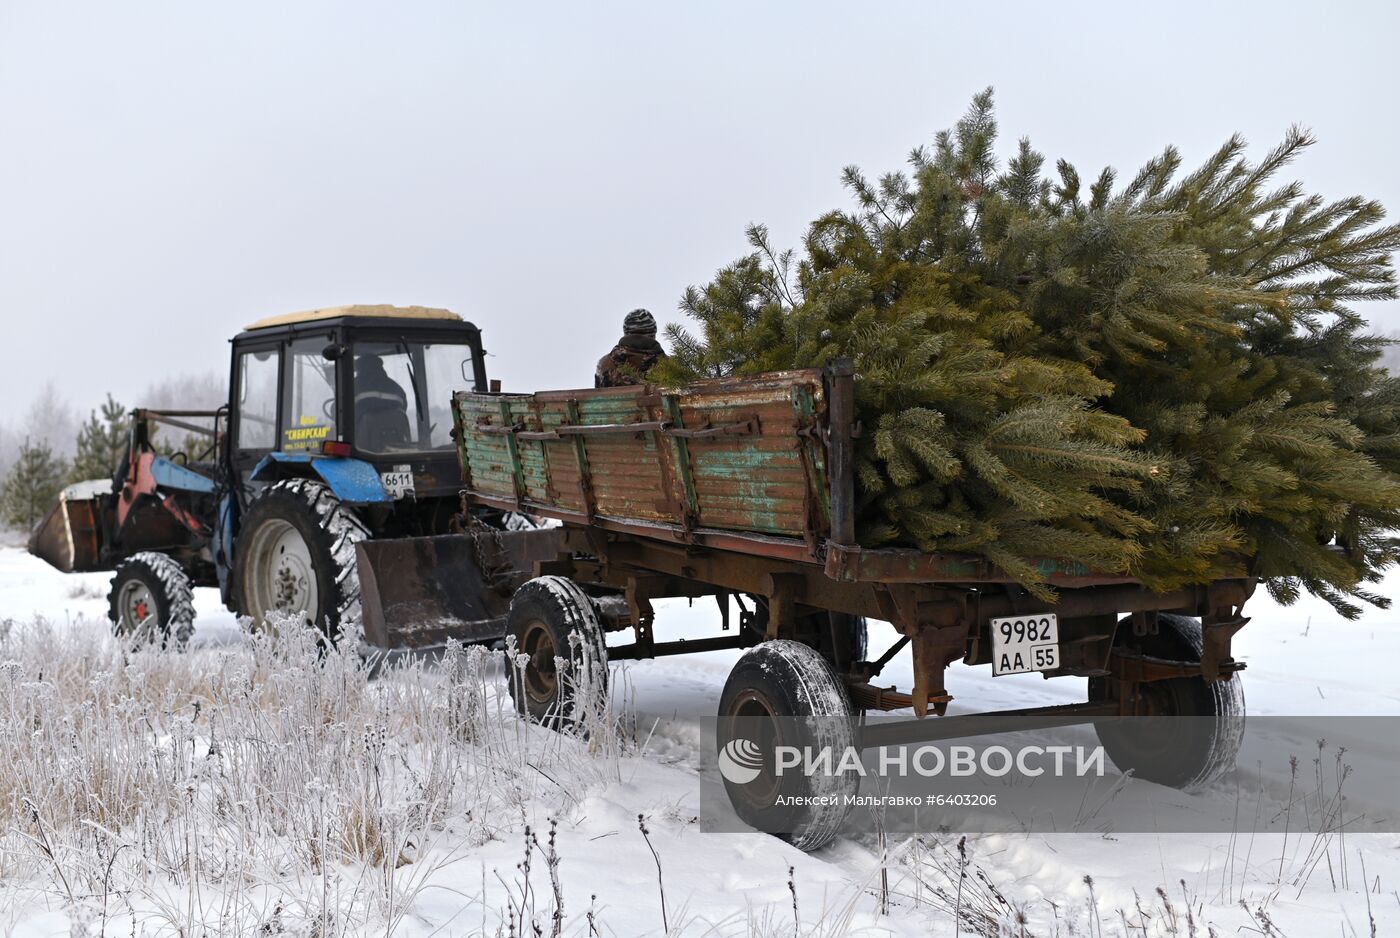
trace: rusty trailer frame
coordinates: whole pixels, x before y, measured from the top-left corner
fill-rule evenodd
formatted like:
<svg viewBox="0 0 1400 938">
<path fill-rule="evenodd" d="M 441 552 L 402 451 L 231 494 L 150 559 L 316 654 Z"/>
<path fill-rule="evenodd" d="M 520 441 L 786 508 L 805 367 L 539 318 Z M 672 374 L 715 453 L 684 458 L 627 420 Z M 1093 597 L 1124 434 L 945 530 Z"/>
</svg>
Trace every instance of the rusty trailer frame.
<svg viewBox="0 0 1400 938">
<path fill-rule="evenodd" d="M 1143 713 L 1144 683 L 1199 675 L 1210 681 L 1228 680 L 1244 666 L 1231 657 L 1232 636 L 1248 621 L 1241 612 L 1257 584 L 1242 567 L 1235 576 L 1158 593 L 1131 577 L 1101 573 L 1047 556 L 1038 565 L 1059 596 L 1053 604 L 1037 600 L 995 565 L 979 557 L 903 549 L 864 549 L 856 542 L 854 374 L 849 360 L 822 369 L 717 380 L 673 390 L 648 385 L 626 388 L 513 394 L 458 392 L 452 408 L 464 480 L 463 503 L 551 518 L 563 524 L 557 558 L 535 562 L 535 575 L 564 575 L 597 593 L 622 597 L 603 617 L 608 628 L 633 630 L 633 643 L 608 650 L 610 658 L 642 658 L 748 646 L 784 637 L 820 646 L 847 683 L 854 703 L 865 708 L 944 714 L 952 698 L 944 682 L 947 665 L 960 660 L 975 665 L 991 662 L 990 618 L 1053 612 L 1060 620 L 1061 665 L 1048 676 L 1108 677 L 1110 700 L 1071 707 L 1074 718 Z M 1136 635 L 1155 633 L 1162 612 L 1199 617 L 1205 642 L 1200 661 L 1172 661 L 1135 654 L 1115 641 L 1122 615 Z M 653 638 L 654 599 L 717 597 L 726 634 L 710 639 L 659 643 Z M 898 633 L 895 642 L 876 660 L 850 661 L 850 633 L 856 616 L 889 621 Z M 915 685 L 907 692 L 875 683 L 884 666 L 905 646 L 912 646 Z M 753 597 L 755 604 L 731 630 L 730 598 Z"/>
</svg>

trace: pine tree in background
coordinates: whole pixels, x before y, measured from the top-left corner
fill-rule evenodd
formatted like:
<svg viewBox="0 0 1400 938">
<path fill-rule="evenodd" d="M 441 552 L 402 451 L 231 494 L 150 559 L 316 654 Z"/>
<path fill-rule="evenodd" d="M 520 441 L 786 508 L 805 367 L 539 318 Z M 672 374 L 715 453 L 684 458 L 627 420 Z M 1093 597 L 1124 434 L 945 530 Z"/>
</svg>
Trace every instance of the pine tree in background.
<svg viewBox="0 0 1400 938">
<path fill-rule="evenodd" d="M 33 445 L 27 437 L 20 449 L 19 456 L 0 487 L 0 517 L 8 526 L 28 532 L 37 524 L 54 504 L 64 483 L 66 467 L 63 460 L 56 457 L 46 440 Z"/>
<path fill-rule="evenodd" d="M 1232 138 L 1197 170 L 1181 175 L 1179 154 L 1170 147 L 1121 188 L 1107 169 L 1086 188 L 1074 167 L 1061 160 L 1047 177 L 1044 158 L 1024 140 L 1003 168 L 993 156 L 997 133 L 990 90 L 976 97 L 966 117 L 910 156 L 911 173 L 889 173 L 873 183 L 852 167 L 843 174 L 856 208 L 827 213 L 810 226 L 800 255 L 775 251 L 761 225 L 748 229 L 753 252 L 685 294 L 681 306 L 701 327 L 698 336 L 672 327 L 673 358 L 656 373 L 661 381 L 816 366 L 843 354 L 857 361 L 857 408 L 869 428 L 857 447 L 861 542 L 980 553 L 1047 596 L 1035 557 L 1052 556 L 1137 575 L 1160 589 L 1225 574 L 1244 556 L 1285 602 L 1305 587 L 1355 616 L 1350 597 L 1385 603 L 1365 590 L 1397 558 L 1400 505 L 1400 384 L 1378 366 L 1387 343 L 1370 335 L 1349 303 L 1395 296 L 1390 255 L 1400 240 L 1378 204 L 1356 197 L 1328 203 L 1294 183 L 1271 187 L 1274 176 L 1313 140 L 1297 129 L 1256 165 L 1245 159 L 1243 140 Z"/>
<path fill-rule="evenodd" d="M 68 473 L 68 481 L 73 482 L 95 479 L 108 479 L 112 477 L 122 456 L 127 451 L 130 425 L 125 408 L 115 402 L 109 392 L 99 415 L 97 411 L 90 412 L 89 420 L 80 428 L 73 462 Z"/>
</svg>

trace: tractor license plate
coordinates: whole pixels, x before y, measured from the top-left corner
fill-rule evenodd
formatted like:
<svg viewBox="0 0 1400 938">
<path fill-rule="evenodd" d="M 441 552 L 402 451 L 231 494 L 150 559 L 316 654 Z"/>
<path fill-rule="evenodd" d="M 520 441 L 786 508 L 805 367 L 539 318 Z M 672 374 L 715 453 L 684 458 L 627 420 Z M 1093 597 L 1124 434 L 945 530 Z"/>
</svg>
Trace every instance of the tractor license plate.
<svg viewBox="0 0 1400 938">
<path fill-rule="evenodd" d="M 391 498 L 398 499 L 414 494 L 414 480 L 410 465 L 395 466 L 393 470 L 381 473 L 381 480 L 384 487 Z"/>
<path fill-rule="evenodd" d="M 993 654 L 993 676 L 1010 674 L 1054 670 L 1060 666 L 1060 655 L 1057 617 L 1054 613 L 990 619 Z"/>
</svg>

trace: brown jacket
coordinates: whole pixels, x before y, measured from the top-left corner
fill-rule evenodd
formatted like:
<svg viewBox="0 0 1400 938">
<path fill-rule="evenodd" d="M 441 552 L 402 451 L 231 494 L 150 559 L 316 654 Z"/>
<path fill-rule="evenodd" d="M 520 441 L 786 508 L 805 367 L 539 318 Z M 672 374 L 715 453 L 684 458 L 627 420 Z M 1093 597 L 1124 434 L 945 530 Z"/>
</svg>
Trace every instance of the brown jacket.
<svg viewBox="0 0 1400 938">
<path fill-rule="evenodd" d="M 660 360 L 667 357 L 665 351 L 652 335 L 625 334 L 616 346 L 599 360 L 595 374 L 595 388 L 616 387 L 643 384 L 648 371 Z"/>
</svg>

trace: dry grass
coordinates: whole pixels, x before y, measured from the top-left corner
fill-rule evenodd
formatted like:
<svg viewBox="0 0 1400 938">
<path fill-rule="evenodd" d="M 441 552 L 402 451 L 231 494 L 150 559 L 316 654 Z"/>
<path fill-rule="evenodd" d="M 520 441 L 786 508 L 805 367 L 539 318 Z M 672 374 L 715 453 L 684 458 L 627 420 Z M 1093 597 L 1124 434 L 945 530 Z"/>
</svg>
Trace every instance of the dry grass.
<svg viewBox="0 0 1400 938">
<path fill-rule="evenodd" d="M 0 823 L 0 908 L 64 909 L 78 933 L 111 934 L 115 920 L 141 921 L 143 934 L 275 934 L 307 931 L 324 938 L 363 929 L 392 933 L 429 877 L 460 858 L 462 848 L 516 835 L 542 785 L 580 794 L 618 777 L 618 760 L 626 747 L 610 711 L 586 714 L 587 737 L 546 732 L 520 722 L 499 688 L 503 656 L 478 648 L 450 647 L 437 662 L 407 661 L 372 670 L 353 651 L 320 649 L 307 631 L 290 628 L 245 636 L 231 647 L 180 654 L 124 647 L 98 625 L 81 623 L 57 629 L 42 621 L 0 628 Z"/>
</svg>

